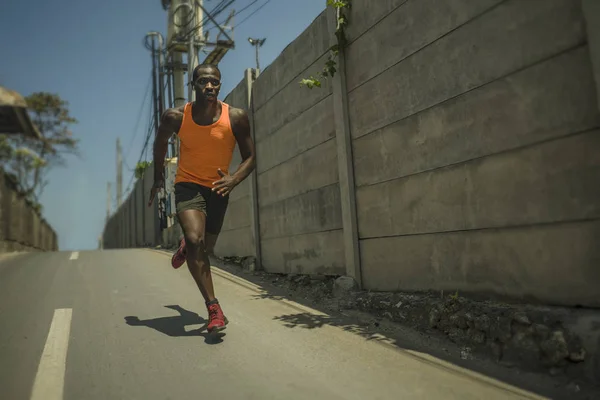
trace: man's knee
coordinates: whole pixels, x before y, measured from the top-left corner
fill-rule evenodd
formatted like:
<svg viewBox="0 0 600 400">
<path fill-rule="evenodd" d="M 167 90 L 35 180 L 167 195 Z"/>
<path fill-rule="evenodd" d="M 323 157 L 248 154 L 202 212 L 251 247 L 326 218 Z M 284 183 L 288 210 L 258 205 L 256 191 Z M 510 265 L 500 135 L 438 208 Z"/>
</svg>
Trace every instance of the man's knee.
<svg viewBox="0 0 600 400">
<path fill-rule="evenodd" d="M 192 232 L 185 235 L 186 246 L 189 250 L 194 251 L 205 251 L 205 238 L 203 234 Z"/>
</svg>

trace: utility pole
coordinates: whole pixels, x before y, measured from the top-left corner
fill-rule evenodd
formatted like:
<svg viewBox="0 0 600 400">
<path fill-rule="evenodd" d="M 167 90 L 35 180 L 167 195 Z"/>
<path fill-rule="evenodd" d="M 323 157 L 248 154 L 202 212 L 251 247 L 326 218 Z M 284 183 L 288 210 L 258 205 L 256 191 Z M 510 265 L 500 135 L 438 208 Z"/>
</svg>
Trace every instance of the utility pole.
<svg viewBox="0 0 600 400">
<path fill-rule="evenodd" d="M 111 183 L 109 182 L 107 182 L 107 208 L 106 221 L 107 223 L 110 217 L 111 201 Z"/>
<path fill-rule="evenodd" d="M 259 47 L 263 47 L 262 46 L 266 40 L 266 38 L 258 39 L 249 37 L 248 40 L 251 45 L 255 47 L 256 51 L 256 73 L 258 74 L 260 70 L 259 59 Z"/>
<path fill-rule="evenodd" d="M 165 66 L 163 60 L 163 37 L 159 32 L 153 31 L 146 34 L 144 46 L 151 51 L 152 71 L 152 89 L 153 99 L 155 134 L 159 123 L 160 117 L 164 110 L 164 76 Z M 151 45 L 147 42 L 151 37 Z M 156 41 L 158 37 L 158 46 L 157 48 Z"/>
<path fill-rule="evenodd" d="M 122 202 L 122 151 L 121 147 L 120 138 L 117 138 L 116 148 L 117 152 L 117 177 L 116 181 L 117 189 L 117 210 L 121 206 Z"/>
</svg>

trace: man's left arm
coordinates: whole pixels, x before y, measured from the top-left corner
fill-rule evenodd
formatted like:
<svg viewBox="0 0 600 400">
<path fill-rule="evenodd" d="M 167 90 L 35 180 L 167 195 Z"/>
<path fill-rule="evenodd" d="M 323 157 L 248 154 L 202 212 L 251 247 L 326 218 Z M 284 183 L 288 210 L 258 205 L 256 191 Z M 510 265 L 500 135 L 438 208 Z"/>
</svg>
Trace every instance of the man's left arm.
<svg viewBox="0 0 600 400">
<path fill-rule="evenodd" d="M 226 176 L 223 172 L 219 170 L 222 179 L 216 182 L 214 190 L 221 195 L 226 195 L 230 193 L 232 189 L 248 177 L 250 173 L 254 170 L 256 162 L 255 147 L 251 134 L 249 119 L 246 111 L 241 109 L 230 108 L 230 119 L 232 130 L 238 144 L 242 160 L 241 164 L 233 175 Z"/>
</svg>

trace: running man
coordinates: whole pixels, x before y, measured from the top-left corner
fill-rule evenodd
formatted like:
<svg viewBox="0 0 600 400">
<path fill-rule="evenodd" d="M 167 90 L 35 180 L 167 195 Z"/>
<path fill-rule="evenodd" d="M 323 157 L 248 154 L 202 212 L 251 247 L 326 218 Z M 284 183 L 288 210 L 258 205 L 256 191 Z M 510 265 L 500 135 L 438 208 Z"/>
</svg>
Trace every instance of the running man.
<svg viewBox="0 0 600 400">
<path fill-rule="evenodd" d="M 162 116 L 154 144 L 154 184 L 150 194 L 149 207 L 160 188 L 164 188 L 164 161 L 168 146 L 168 139 L 176 133 L 180 140 L 180 153 L 175 182 L 175 197 L 177 217 L 184 235 L 179 248 L 172 258 L 172 268 L 179 268 L 185 261 L 205 301 L 209 317 L 208 332 L 224 330 L 228 322 L 215 295 L 208 256 L 212 254 L 225 217 L 230 192 L 251 173 L 255 166 L 255 148 L 251 137 L 248 115 L 244 110 L 231 107 L 217 99 L 221 86 L 221 73 L 217 66 L 203 63 L 194 69 L 192 80 L 196 94 L 195 101 L 178 108 L 167 109 Z M 229 175 L 229 168 L 236 142 L 239 146 L 242 162 L 235 173 Z"/>
</svg>

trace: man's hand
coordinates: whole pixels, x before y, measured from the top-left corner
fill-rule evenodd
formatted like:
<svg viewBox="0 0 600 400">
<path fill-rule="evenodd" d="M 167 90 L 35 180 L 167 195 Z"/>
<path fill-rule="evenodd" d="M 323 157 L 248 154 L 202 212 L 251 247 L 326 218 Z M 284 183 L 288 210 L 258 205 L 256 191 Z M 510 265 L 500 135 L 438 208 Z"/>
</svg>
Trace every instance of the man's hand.
<svg viewBox="0 0 600 400">
<path fill-rule="evenodd" d="M 150 207 L 151 206 L 156 195 L 164 186 L 164 180 L 155 180 L 152 188 L 150 194 L 149 202 L 148 203 L 148 207 Z"/>
<path fill-rule="evenodd" d="M 213 183 L 215 185 L 212 190 L 217 192 L 219 195 L 224 196 L 228 195 L 232 190 L 238 183 L 236 179 L 232 176 L 224 173 L 221 169 L 218 169 L 218 173 L 221 177 L 221 179 Z"/>
</svg>

